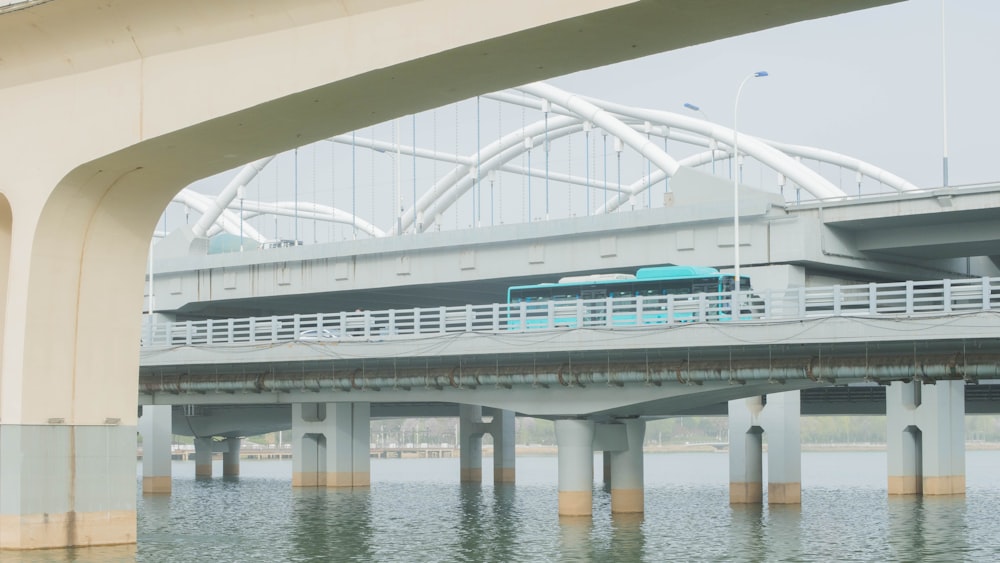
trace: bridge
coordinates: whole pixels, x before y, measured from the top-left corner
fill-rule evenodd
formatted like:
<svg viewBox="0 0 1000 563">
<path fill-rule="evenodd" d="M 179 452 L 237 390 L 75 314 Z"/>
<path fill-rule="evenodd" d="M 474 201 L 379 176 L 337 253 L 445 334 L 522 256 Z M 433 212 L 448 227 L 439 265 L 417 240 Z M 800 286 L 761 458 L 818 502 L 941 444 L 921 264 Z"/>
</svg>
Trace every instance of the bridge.
<svg viewBox="0 0 1000 563">
<path fill-rule="evenodd" d="M 888 386 L 890 392 L 876 394 L 892 427 L 909 428 L 916 410 L 945 428 L 920 423 L 924 438 L 908 439 L 951 443 L 945 453 L 928 456 L 946 472 L 961 468 L 961 454 L 953 440 L 966 411 L 965 384 L 970 381 L 987 406 L 977 412 L 994 412 L 999 365 L 991 346 L 998 337 L 996 316 L 1000 301 L 1000 279 L 983 278 L 766 290 L 758 294 L 701 294 L 524 303 L 196 321 L 146 325 L 139 393 L 145 405 L 272 404 L 264 409 L 285 428 L 290 419 L 296 445 L 306 433 L 352 431 L 353 456 L 341 452 L 335 462 L 350 476 L 320 476 L 303 461 L 295 461 L 296 483 L 355 482 L 359 461 L 358 444 L 368 444 L 367 418 L 374 404 L 416 403 L 424 413 L 449 414 L 459 404 L 463 480 L 481 480 L 481 462 L 475 437 L 489 431 L 498 443 L 494 479 L 502 481 L 513 479 L 512 413 L 556 419 L 557 428 L 568 426 L 611 455 L 641 438 L 645 419 L 715 411 L 727 402 L 732 436 L 749 430 L 750 442 L 733 441 L 731 501 L 760 501 L 760 429 L 765 426 L 775 452 L 768 486 L 770 502 L 798 502 L 798 391 L 860 383 Z M 890 493 L 952 494 L 964 488 L 962 475 L 910 476 L 906 471 L 921 473 L 890 430 L 890 457 L 903 475 L 890 475 Z M 301 418 L 305 404 L 338 411 L 349 407 L 348 418 L 324 427 L 317 415 Z M 228 441 L 230 475 L 238 471 L 238 431 Z M 623 469 L 641 493 L 641 459 Z M 627 495 L 619 511 L 642 511 L 641 495 Z M 561 513 L 590 513 L 590 507 L 572 501 L 560 502 Z M 560 462 L 580 467 L 584 458 L 564 459 L 560 440 Z M 738 299 L 745 314 L 733 319 L 729 312 Z M 484 405 L 494 414 L 490 423 L 479 421 Z M 213 444 L 202 437 L 199 448 L 211 453 Z M 816 392 L 813 405 L 835 396 Z M 207 452 L 199 467 L 211 473 Z M 938 400 L 922 407 L 921 394 Z"/>
<path fill-rule="evenodd" d="M 426 108 L 571 71 L 805 19 L 886 3 L 880 0 L 861 0 L 831 4 L 775 0 L 736 8 L 724 22 L 702 4 L 603 1 L 547 3 L 544 10 L 530 3 L 387 2 L 377 10 L 354 10 L 316 0 L 247 9 L 242 3 L 135 0 L 110 6 L 103 2 L 50 2 L 26 0 L 0 6 L 0 120 L 6 123 L 0 144 L 7 159 L 0 171 L 0 307 L 3 311 L 0 398 L 0 550 L 135 542 L 134 456 L 139 326 L 135 320 L 150 236 L 162 210 L 181 188 L 194 180 L 295 147 Z M 303 433 L 297 458 L 315 470 L 298 472 L 296 484 L 365 484 L 366 472 L 350 460 L 358 439 L 342 441 L 326 421 L 365 429 L 370 410 L 362 403 L 299 403 L 292 407 Z M 621 458 L 623 484 L 635 482 L 635 461 L 623 448 L 622 436 L 634 442 L 638 425 L 601 429 L 601 440 Z M 568 420 L 560 425 L 566 452 L 582 452 L 595 437 L 587 420 Z M 469 426 L 466 452 L 484 431 L 505 436 L 509 424 L 503 415 Z M 564 492 L 569 513 L 585 506 L 577 478 Z M 653 154 L 657 166 L 670 177 L 684 169 Z M 313 53 L 353 53 L 307 65 L 288 61 L 313 61 Z M 314 455 L 337 452 L 328 466 Z M 404 20 L 414 33 L 394 33 Z M 601 119 L 599 126 L 617 131 L 618 124 Z M 476 467 L 464 465 L 470 478 Z"/>
<path fill-rule="evenodd" d="M 801 385 L 924 379 L 995 380 L 997 366 L 989 344 L 1000 336 L 994 319 L 1000 307 L 1000 277 L 768 290 L 749 295 L 719 294 L 675 295 L 433 308 L 212 320 L 146 325 L 142 350 L 140 393 L 148 404 L 227 402 L 297 402 L 304 396 L 332 399 L 339 393 L 389 401 L 426 401 L 441 397 L 440 390 L 474 393 L 476 399 L 444 401 L 481 404 L 532 415 L 664 416 L 678 414 L 678 407 L 652 399 L 653 391 L 641 389 L 647 399 L 609 407 L 624 400 L 605 388 L 677 384 L 707 400 L 711 397 L 702 384 Z M 592 385 L 602 386 L 591 401 L 559 401 L 557 407 L 537 389 L 553 387 L 583 393 Z M 730 318 L 730 304 L 737 299 L 744 302 L 741 318 Z M 538 398 L 533 404 L 518 396 L 515 386 Z M 693 399 L 675 391 L 684 409 L 691 409 Z M 756 391 L 729 392 L 737 397 L 764 394 Z M 594 407 L 597 400 L 607 402 L 608 410 Z"/>
</svg>

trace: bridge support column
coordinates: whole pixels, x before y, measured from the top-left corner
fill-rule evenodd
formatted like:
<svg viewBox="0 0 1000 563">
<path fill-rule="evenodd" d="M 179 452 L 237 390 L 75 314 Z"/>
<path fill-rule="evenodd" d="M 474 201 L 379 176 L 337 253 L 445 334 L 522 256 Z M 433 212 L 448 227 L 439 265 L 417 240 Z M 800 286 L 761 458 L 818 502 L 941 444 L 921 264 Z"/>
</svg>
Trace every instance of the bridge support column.
<svg viewBox="0 0 1000 563">
<path fill-rule="evenodd" d="M 960 495 L 965 493 L 964 413 L 964 381 L 939 381 L 933 384 L 914 383 L 893 382 L 886 390 L 887 412 L 887 438 L 888 494 L 893 495 L 921 494 L 928 495 Z"/>
<path fill-rule="evenodd" d="M 482 407 L 478 405 L 469 405 L 463 404 L 459 406 L 460 421 L 459 419 L 460 451 L 460 483 L 482 483 L 482 437 L 485 431 L 482 421 Z"/>
<path fill-rule="evenodd" d="M 493 473 L 494 483 L 513 483 L 515 479 L 515 419 L 513 411 L 496 409 L 489 409 L 493 419 L 488 423 L 483 422 L 483 407 L 476 405 L 459 405 L 460 419 L 459 437 L 460 461 L 460 482 L 482 483 L 482 436 L 489 432 L 493 441 Z"/>
<path fill-rule="evenodd" d="M 763 413 L 764 429 L 767 434 L 768 452 L 768 504 L 801 504 L 801 478 L 800 391 L 791 391 L 767 395 L 767 404 Z"/>
<path fill-rule="evenodd" d="M 142 469 L 143 473 L 142 494 L 171 494 L 171 467 L 172 409 L 171 405 L 145 405 L 142 409 L 142 415 L 139 420 L 139 431 L 142 437 L 143 449 Z"/>
<path fill-rule="evenodd" d="M 237 437 L 228 437 L 225 441 L 226 448 L 223 453 L 223 477 L 234 477 L 239 475 L 240 471 L 240 458 L 241 438 Z"/>
<path fill-rule="evenodd" d="M 797 504 L 801 502 L 800 398 L 798 390 L 729 402 L 730 478 L 730 503 L 735 504 L 760 503 L 763 499 L 763 480 L 762 457 L 763 433 L 767 431 L 769 468 L 768 481 L 768 504 Z"/>
<path fill-rule="evenodd" d="M 370 404 L 366 402 L 353 403 L 297 403 L 292 405 L 293 463 L 292 487 L 366 487 L 370 485 Z"/>
<path fill-rule="evenodd" d="M 207 479 L 212 477 L 213 470 L 212 466 L 214 451 L 214 440 L 210 437 L 194 437 L 195 457 L 195 475 L 196 479 Z"/>
<path fill-rule="evenodd" d="M 493 417 L 490 426 L 490 433 L 493 439 L 494 449 L 494 484 L 515 483 L 515 417 L 513 411 L 496 409 L 493 413 Z"/>
<path fill-rule="evenodd" d="M 626 442 L 623 449 L 610 452 L 611 494 L 611 509 L 613 513 L 644 513 L 644 486 L 643 445 L 645 433 L 645 421 L 630 419 L 624 421 L 626 437 Z"/>
<path fill-rule="evenodd" d="M 560 516 L 592 516 L 593 466 L 595 423 L 588 420 L 560 419 L 555 422 L 555 427 L 558 452 L 558 489 L 559 493 L 558 506 Z"/>
</svg>

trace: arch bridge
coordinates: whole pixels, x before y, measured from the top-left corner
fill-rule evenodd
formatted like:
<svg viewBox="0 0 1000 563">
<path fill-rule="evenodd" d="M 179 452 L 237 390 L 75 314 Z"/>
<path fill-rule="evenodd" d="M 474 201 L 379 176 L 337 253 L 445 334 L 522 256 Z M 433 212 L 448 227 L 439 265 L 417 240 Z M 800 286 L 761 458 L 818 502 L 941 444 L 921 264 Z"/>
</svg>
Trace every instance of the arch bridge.
<svg viewBox="0 0 1000 563">
<path fill-rule="evenodd" d="M 127 543 L 135 542 L 134 455 L 138 309 L 149 240 L 161 211 L 180 189 L 194 180 L 296 146 L 461 98 L 577 70 L 805 19 L 886 3 L 881 0 L 859 0 L 839 3 L 778 0 L 734 6 L 725 20 L 703 2 L 637 2 L 610 0 L 538 2 L 387 1 L 375 3 L 307 0 L 273 3 L 132 0 L 127 2 L 29 0 L 0 6 L 0 123 L 0 150 L 5 162 L 0 168 L 0 309 L 3 315 L 0 388 L 0 549 Z"/>
</svg>

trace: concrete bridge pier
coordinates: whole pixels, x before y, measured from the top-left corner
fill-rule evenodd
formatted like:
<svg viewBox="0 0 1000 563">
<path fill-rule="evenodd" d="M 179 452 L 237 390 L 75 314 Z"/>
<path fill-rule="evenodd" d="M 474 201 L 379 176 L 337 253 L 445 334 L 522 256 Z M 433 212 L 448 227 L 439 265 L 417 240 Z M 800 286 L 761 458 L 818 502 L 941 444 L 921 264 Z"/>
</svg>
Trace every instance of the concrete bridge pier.
<svg viewBox="0 0 1000 563">
<path fill-rule="evenodd" d="M 515 417 L 513 411 L 497 409 L 488 409 L 493 419 L 489 422 L 483 422 L 483 407 L 476 405 L 460 405 L 460 445 L 460 482 L 482 483 L 482 436 L 488 433 L 492 436 L 494 448 L 494 468 L 493 473 L 494 483 L 513 483 L 515 479 Z"/>
<path fill-rule="evenodd" d="M 227 437 L 225 440 L 225 448 L 223 451 L 223 477 L 234 477 L 239 476 L 240 470 L 240 452 L 242 439 L 239 437 Z"/>
<path fill-rule="evenodd" d="M 195 459 L 195 475 L 196 479 L 211 479 L 213 471 L 212 464 L 214 452 L 214 439 L 211 436 L 207 437 L 194 437 Z"/>
<path fill-rule="evenodd" d="M 459 407 L 459 437 L 460 471 L 460 483 L 482 483 L 482 437 L 486 430 L 482 421 L 482 406 L 462 404 Z"/>
<path fill-rule="evenodd" d="M 293 464 L 292 487 L 370 487 L 370 404 L 366 402 L 352 403 L 296 403 L 292 405 L 292 434 Z"/>
<path fill-rule="evenodd" d="M 142 414 L 139 420 L 139 432 L 142 437 L 142 448 L 143 452 L 142 467 L 143 476 L 142 489 L 142 494 L 171 494 L 171 467 L 172 409 L 171 405 L 144 405 L 142 409 Z"/>
<path fill-rule="evenodd" d="M 965 416 L 964 381 L 940 381 L 930 384 L 914 382 L 892 382 L 886 390 L 887 422 L 888 495 L 924 494 L 929 495 L 960 495 L 965 493 L 964 420 Z"/>
<path fill-rule="evenodd" d="M 493 418 L 489 424 L 494 446 L 494 483 L 514 483 L 516 474 L 515 467 L 515 417 L 513 411 L 508 410 L 494 409 Z"/>
<path fill-rule="evenodd" d="M 589 420 L 567 419 L 560 419 L 555 421 L 555 428 L 558 451 L 558 511 L 560 516 L 592 516 L 593 463 L 595 432 L 595 423 Z"/>
<path fill-rule="evenodd" d="M 800 399 L 798 390 L 780 393 L 729 401 L 730 481 L 730 503 L 735 504 L 759 503 L 763 501 L 763 478 L 762 457 L 763 435 L 767 431 L 768 453 L 768 504 L 800 504 L 801 498 Z"/>
<path fill-rule="evenodd" d="M 645 422 L 637 419 L 628 419 L 619 424 L 609 426 L 624 427 L 624 437 L 617 436 L 621 447 L 610 451 L 610 469 L 611 507 L 612 513 L 644 513 L 644 487 L 643 444 L 645 433 Z"/>
<path fill-rule="evenodd" d="M 611 459 L 611 451 L 602 451 L 602 467 L 603 473 L 601 478 L 606 490 L 610 490 L 611 486 L 611 470 L 612 466 Z"/>
</svg>

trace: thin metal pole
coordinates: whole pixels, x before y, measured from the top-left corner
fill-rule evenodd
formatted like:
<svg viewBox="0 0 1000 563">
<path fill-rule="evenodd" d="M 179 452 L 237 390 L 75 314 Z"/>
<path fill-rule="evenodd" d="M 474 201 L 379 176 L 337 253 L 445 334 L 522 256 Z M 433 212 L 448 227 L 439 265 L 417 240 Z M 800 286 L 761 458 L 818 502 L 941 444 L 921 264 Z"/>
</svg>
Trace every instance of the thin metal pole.
<svg viewBox="0 0 1000 563">
<path fill-rule="evenodd" d="M 738 90 L 734 106 L 733 130 L 734 134 L 733 155 L 733 169 L 734 191 L 733 200 L 734 250 L 734 288 L 737 299 L 741 288 L 740 265 L 740 243 L 739 220 L 739 178 L 738 167 L 739 163 L 738 136 L 738 109 L 740 97 L 744 86 L 752 78 L 768 76 L 767 71 L 757 71 L 746 76 L 741 83 Z M 733 317 L 737 318 L 739 311 L 735 308 L 739 305 L 734 302 Z"/>
<path fill-rule="evenodd" d="M 947 91 L 946 68 L 945 31 L 945 19 L 944 0 L 941 0 L 941 49 L 942 71 L 942 116 L 943 138 L 943 187 L 949 187 L 948 152 L 947 119 Z"/>
</svg>

